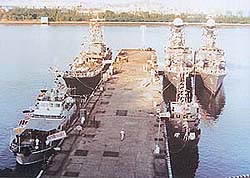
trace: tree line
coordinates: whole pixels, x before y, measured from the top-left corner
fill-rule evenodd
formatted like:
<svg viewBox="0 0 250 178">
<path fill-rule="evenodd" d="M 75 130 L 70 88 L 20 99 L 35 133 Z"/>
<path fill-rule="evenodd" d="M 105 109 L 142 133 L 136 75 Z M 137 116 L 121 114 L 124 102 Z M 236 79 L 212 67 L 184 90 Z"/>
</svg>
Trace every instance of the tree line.
<svg viewBox="0 0 250 178">
<path fill-rule="evenodd" d="M 83 12 L 78 9 L 70 9 L 48 8 L 45 7 L 40 9 L 32 8 L 14 8 L 7 11 L 0 11 L 0 20 L 13 20 L 17 21 L 28 20 L 40 20 L 41 17 L 48 17 L 49 21 L 87 21 L 94 16 L 87 12 Z M 107 10 L 108 11 L 98 13 L 99 18 L 105 18 L 106 21 L 111 22 L 169 22 L 173 21 L 176 16 L 175 14 L 166 14 L 154 12 L 150 13 L 151 12 L 121 12 L 119 13 Z M 220 15 L 213 17 L 218 23 L 222 22 L 227 23 L 250 23 L 250 17 L 242 17 L 231 15 L 229 16 Z M 183 14 L 185 13 L 177 15 L 180 17 L 186 22 L 205 22 L 207 15 L 205 14 Z"/>
</svg>

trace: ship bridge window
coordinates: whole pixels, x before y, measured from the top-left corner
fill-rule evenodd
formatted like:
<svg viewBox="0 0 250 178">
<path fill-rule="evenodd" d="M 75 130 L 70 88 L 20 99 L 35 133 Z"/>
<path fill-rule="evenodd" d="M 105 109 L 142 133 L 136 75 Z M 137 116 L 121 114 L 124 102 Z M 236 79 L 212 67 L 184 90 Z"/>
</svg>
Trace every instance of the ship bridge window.
<svg viewBox="0 0 250 178">
<path fill-rule="evenodd" d="M 56 103 L 55 106 L 56 107 L 61 107 L 61 104 Z"/>
<path fill-rule="evenodd" d="M 48 106 L 47 103 L 39 103 L 39 107 L 47 107 Z"/>
<path fill-rule="evenodd" d="M 35 118 L 44 118 L 55 119 L 59 119 L 62 117 L 58 116 L 46 115 L 34 115 Z"/>
</svg>

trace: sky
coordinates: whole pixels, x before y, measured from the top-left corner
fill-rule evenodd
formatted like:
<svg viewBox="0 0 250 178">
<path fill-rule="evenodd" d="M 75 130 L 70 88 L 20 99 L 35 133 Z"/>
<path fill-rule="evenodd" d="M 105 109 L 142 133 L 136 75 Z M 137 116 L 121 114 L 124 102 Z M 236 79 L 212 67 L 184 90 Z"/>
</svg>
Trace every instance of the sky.
<svg viewBox="0 0 250 178">
<path fill-rule="evenodd" d="M 120 10 L 124 9 L 124 11 L 139 9 L 150 9 L 154 10 L 171 9 L 177 9 L 181 11 L 188 11 L 192 12 L 203 11 L 208 12 L 231 11 L 235 13 L 241 11 L 245 14 L 249 15 L 250 9 L 250 0 L 0 0 L 0 5 L 7 6 L 5 5 L 18 6 L 76 6 L 82 4 L 83 6 L 87 6 L 87 8 L 92 7 L 103 8 L 107 8 Z"/>
</svg>

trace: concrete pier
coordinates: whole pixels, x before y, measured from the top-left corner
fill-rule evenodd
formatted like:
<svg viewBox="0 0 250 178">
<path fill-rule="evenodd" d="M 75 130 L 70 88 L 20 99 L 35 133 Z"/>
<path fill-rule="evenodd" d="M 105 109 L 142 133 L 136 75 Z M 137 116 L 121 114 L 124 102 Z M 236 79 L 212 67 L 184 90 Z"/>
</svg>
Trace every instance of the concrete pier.
<svg viewBox="0 0 250 178">
<path fill-rule="evenodd" d="M 162 101 L 161 92 L 161 85 L 159 79 L 153 79 L 155 66 L 153 60 L 154 56 L 156 56 L 155 51 L 136 50 L 124 50 L 124 53 L 127 57 L 119 72 L 111 77 L 104 85 L 104 91 L 98 91 L 93 102 L 89 102 L 94 106 L 90 114 L 91 124 L 86 124 L 82 131 L 72 130 L 61 146 L 61 151 L 57 152 L 43 175 L 46 178 L 62 177 L 66 178 L 70 177 L 117 178 L 142 178 L 153 177 L 157 178 L 164 177 L 168 177 L 168 169 L 166 165 L 164 150 L 165 140 L 161 129 L 159 143 L 161 147 L 161 152 L 156 156 L 153 154 L 158 137 L 158 127 L 156 111 Z M 122 142 L 120 139 L 120 132 L 123 128 L 125 132 L 125 138 Z"/>
</svg>

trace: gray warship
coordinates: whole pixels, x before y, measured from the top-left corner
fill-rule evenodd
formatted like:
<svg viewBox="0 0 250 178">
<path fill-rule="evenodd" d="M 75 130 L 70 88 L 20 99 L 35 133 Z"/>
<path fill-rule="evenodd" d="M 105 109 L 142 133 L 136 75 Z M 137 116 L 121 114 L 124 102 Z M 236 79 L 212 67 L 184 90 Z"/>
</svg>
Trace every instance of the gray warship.
<svg viewBox="0 0 250 178">
<path fill-rule="evenodd" d="M 176 87 L 177 87 L 178 80 L 178 76 L 183 67 L 184 68 L 190 73 L 193 69 L 193 63 L 192 52 L 191 48 L 187 47 L 185 43 L 184 32 L 184 24 L 182 19 L 178 18 L 176 18 L 173 22 L 170 29 L 171 33 L 169 39 L 169 44 L 166 50 L 165 51 L 166 56 L 165 59 L 164 80 L 167 80 L 166 79 L 170 82 Z"/>
<path fill-rule="evenodd" d="M 199 141 L 201 131 L 199 127 L 200 119 L 201 118 L 200 109 L 198 104 L 195 100 L 195 79 L 191 78 L 192 91 L 187 88 L 187 79 L 189 75 L 189 71 L 185 68 L 181 68 L 181 70 L 178 74 L 177 79 L 177 84 L 176 101 L 172 101 L 167 104 L 167 110 L 169 118 L 166 123 L 168 130 L 168 134 L 170 137 L 170 149 L 179 152 L 191 149 L 197 145 Z"/>
<path fill-rule="evenodd" d="M 216 36 L 217 38 L 216 29 L 216 24 L 214 20 L 210 18 L 207 22 L 205 27 L 203 28 L 204 46 L 199 49 L 195 52 L 195 69 L 200 76 L 202 80 L 205 87 L 214 95 L 216 95 L 221 87 L 224 79 L 227 73 L 226 68 L 226 63 L 224 57 L 224 50 L 217 47 L 216 44 Z"/>
<path fill-rule="evenodd" d="M 96 18 L 90 20 L 90 43 L 88 51 L 83 49 L 80 53 L 80 55 L 75 58 L 73 62 L 70 66 L 70 70 L 66 71 L 63 76 L 68 88 L 74 88 L 74 95 L 90 95 L 95 89 L 101 81 L 103 75 L 109 68 L 112 63 L 112 53 L 111 49 L 104 44 L 104 40 L 103 33 L 100 23 L 103 19 Z"/>
</svg>

